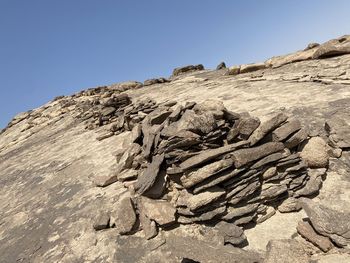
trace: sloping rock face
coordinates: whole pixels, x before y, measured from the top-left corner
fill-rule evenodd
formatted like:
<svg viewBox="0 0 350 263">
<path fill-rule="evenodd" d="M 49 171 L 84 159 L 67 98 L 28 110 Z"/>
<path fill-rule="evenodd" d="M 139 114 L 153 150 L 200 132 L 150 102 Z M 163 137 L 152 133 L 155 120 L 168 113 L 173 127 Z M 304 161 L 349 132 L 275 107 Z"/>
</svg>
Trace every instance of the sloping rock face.
<svg viewBox="0 0 350 263">
<path fill-rule="evenodd" d="M 185 68 L 169 80 L 147 81 L 145 87 L 139 82 L 130 82 L 90 89 L 70 96 L 59 97 L 37 109 L 17 115 L 0 134 L 0 212 L 0 242 L 1 262 L 184 262 L 188 260 L 200 262 L 260 262 L 265 258 L 267 262 L 278 262 L 278 258 L 286 258 L 285 262 L 302 261 L 329 262 L 333 259 L 347 259 L 349 238 L 346 218 L 350 210 L 350 158 L 347 129 L 350 124 L 350 101 L 347 97 L 350 80 L 349 36 L 345 36 L 320 45 L 310 45 L 307 49 L 286 56 L 276 57 L 266 62 L 237 67 L 236 75 L 225 74 L 230 69 L 206 70 L 202 67 Z M 235 185 L 230 192 L 235 201 L 250 196 L 251 203 L 235 207 L 226 203 L 227 194 L 221 176 L 212 177 L 211 173 L 225 173 L 225 169 L 235 168 L 242 173 L 247 162 L 255 167 L 270 166 L 258 177 L 270 182 L 261 185 L 261 179 Z M 307 156 L 324 158 L 311 161 L 318 168 L 306 167 L 307 176 L 299 176 L 286 188 L 274 183 L 279 173 L 269 165 L 285 157 L 285 165 L 293 171 L 295 153 L 307 149 Z M 281 203 L 260 203 L 253 194 L 259 192 L 259 197 L 278 197 L 291 190 L 296 193 Z M 154 151 L 163 140 L 160 131 L 166 136 L 175 136 L 168 153 Z M 178 190 L 177 202 L 189 200 L 188 206 L 178 207 L 168 193 L 170 187 Z M 231 123 L 226 132 L 232 136 L 216 145 L 225 123 Z M 185 119 L 166 131 L 162 125 L 167 119 L 175 123 L 187 111 Z M 178 152 L 170 158 L 169 153 L 187 146 L 199 148 L 193 153 Z M 230 225 L 213 227 L 212 218 L 226 218 Z M 200 107 L 187 101 L 195 101 L 199 104 L 209 98 L 220 101 L 222 105 L 207 102 Z M 298 204 L 298 199 L 305 196 L 314 197 L 310 205 Z M 196 187 L 211 176 L 210 188 Z M 126 153 L 123 149 L 128 149 L 133 142 L 142 147 Z M 189 194 L 199 197 L 187 199 L 182 184 L 189 187 Z M 313 139 L 321 143 L 313 156 Z M 133 187 L 139 178 L 144 178 L 142 187 Z M 96 178 L 103 179 L 102 187 L 96 187 Z M 293 149 L 289 156 L 285 156 L 284 148 Z M 258 148 L 266 144 L 263 152 L 270 152 L 264 156 Z M 281 110 L 288 118 L 276 117 Z M 255 226 L 247 223 L 256 221 L 262 222 Z M 325 151 L 331 157 L 325 162 Z M 172 158 L 174 166 L 165 163 Z M 180 224 L 178 210 L 183 213 Z M 118 217 L 121 209 L 126 213 Z M 334 219 L 344 224 L 334 224 Z M 138 172 L 127 173 L 130 169 Z M 127 215 L 127 220 L 119 220 Z"/>
</svg>

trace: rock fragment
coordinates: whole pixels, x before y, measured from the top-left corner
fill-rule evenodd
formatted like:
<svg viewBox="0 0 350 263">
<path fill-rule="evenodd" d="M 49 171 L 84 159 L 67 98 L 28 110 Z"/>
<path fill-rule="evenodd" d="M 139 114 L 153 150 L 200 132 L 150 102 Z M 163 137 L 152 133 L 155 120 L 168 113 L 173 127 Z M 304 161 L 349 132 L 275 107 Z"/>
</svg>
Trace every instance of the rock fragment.
<svg viewBox="0 0 350 263">
<path fill-rule="evenodd" d="M 312 137 L 306 144 L 303 148 L 300 155 L 306 162 L 310 168 L 323 168 L 327 166 L 328 164 L 329 157 L 327 151 L 326 142 L 320 137 Z"/>
</svg>

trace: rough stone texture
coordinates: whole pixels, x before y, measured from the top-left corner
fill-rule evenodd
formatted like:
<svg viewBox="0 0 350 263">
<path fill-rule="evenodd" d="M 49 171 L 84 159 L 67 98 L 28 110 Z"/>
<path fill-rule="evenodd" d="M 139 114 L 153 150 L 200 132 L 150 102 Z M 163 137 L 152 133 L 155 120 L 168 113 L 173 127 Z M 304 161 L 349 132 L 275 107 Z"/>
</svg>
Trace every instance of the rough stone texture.
<svg viewBox="0 0 350 263">
<path fill-rule="evenodd" d="M 339 254 L 333 253 L 335 254 L 320 255 L 314 256 L 312 259 L 311 263 L 346 263 L 350 262 L 350 254 L 348 253 Z"/>
<path fill-rule="evenodd" d="M 90 261 L 123 262 L 130 257 L 130 262 L 136 262 L 147 255 L 152 259 L 159 259 L 156 254 L 165 244 L 156 249 L 143 238 L 132 236 L 123 236 L 116 238 L 113 230 L 95 232 L 89 218 L 104 205 L 109 211 L 126 190 L 119 181 L 105 188 L 94 187 L 91 183 L 91 176 L 108 174 L 112 165 L 115 161 L 114 152 L 122 147 L 124 139 L 128 139 L 128 133 L 123 133 L 97 142 L 96 138 L 107 126 L 96 125 L 96 130 L 85 129 L 86 124 L 76 117 L 85 102 L 94 100 L 101 95 L 118 92 L 116 84 L 111 92 L 109 87 L 97 88 L 57 99 L 26 113 L 12 121 L 10 125 L 0 132 L 0 181 L 1 185 L 0 216 L 1 261 L 5 263 L 19 260 L 33 262 L 69 262 Z M 346 55 L 315 60 L 310 58 L 316 48 L 273 59 L 271 68 L 264 69 L 264 74 L 251 73 L 224 77 L 221 71 L 207 71 L 188 73 L 171 82 L 139 88 L 134 88 L 127 91 L 132 99 L 140 99 L 148 96 L 159 102 L 171 101 L 176 93 L 176 100 L 181 104 L 189 100 L 203 101 L 209 98 L 223 100 L 229 111 L 238 112 L 252 112 L 263 121 L 276 109 L 285 108 L 286 112 L 301 119 L 302 126 L 306 125 L 313 137 L 323 134 L 325 121 L 335 116 L 347 121 L 349 114 L 350 102 L 348 95 L 350 80 L 350 56 Z M 350 205 L 349 155 L 346 148 L 339 160 L 331 160 L 330 170 L 317 198 L 318 202 L 334 208 L 347 210 Z M 294 233 L 297 222 L 301 220 L 304 212 L 281 214 L 277 212 L 273 217 L 251 229 L 247 229 L 245 233 L 249 241 L 249 249 L 259 249 L 263 251 L 268 240 L 276 238 L 290 238 Z M 198 244 L 194 249 L 198 254 L 195 259 L 205 261 L 207 255 L 201 255 L 207 245 L 191 241 L 186 244 Z M 208 254 L 214 252 L 212 258 L 228 258 L 219 251 L 212 249 Z M 192 258 L 179 248 L 178 258 L 173 262 L 179 262 L 183 257 Z M 239 263 L 241 250 L 236 255 L 229 254 L 231 258 L 237 258 Z M 153 106 L 149 102 L 147 111 L 151 111 Z M 183 243 L 177 239 L 173 247 Z M 66 107 L 61 105 L 69 105 L 70 101 L 77 103 Z M 86 103 L 86 107 L 91 108 L 91 104 Z M 88 113 L 84 118 L 90 118 Z M 150 253 L 151 249 L 157 250 Z"/>
<path fill-rule="evenodd" d="M 108 213 L 104 212 L 100 212 L 96 217 L 93 224 L 93 227 L 96 231 L 106 229 L 109 227 L 110 217 Z"/>
<path fill-rule="evenodd" d="M 282 212 L 280 213 L 284 213 L 295 212 L 301 210 L 301 205 L 297 199 L 293 197 L 289 197 L 291 198 L 286 199 L 282 204 L 278 206 L 278 211 Z"/>
<path fill-rule="evenodd" d="M 204 206 L 210 203 L 215 201 L 224 195 L 225 195 L 225 191 L 222 189 L 218 187 L 212 187 L 214 188 L 207 189 L 206 192 L 200 193 L 196 195 L 194 195 L 188 198 L 187 202 L 187 206 L 192 210 L 195 210 Z"/>
<path fill-rule="evenodd" d="M 190 65 L 182 67 L 175 68 L 173 71 L 172 77 L 173 76 L 177 76 L 181 74 L 195 71 L 204 70 L 204 66 L 200 64 L 196 65 Z"/>
<path fill-rule="evenodd" d="M 148 198 L 142 197 L 141 202 L 142 210 L 149 219 L 153 220 L 159 224 L 160 225 L 167 225 L 175 222 L 175 215 L 176 209 L 168 202 L 161 200 L 153 200 Z"/>
<path fill-rule="evenodd" d="M 284 240 L 273 240 L 268 243 L 267 248 L 267 253 L 265 258 L 264 263 L 275 263 L 279 262 L 290 263 L 309 263 L 309 257 L 302 244 L 295 240 L 291 239 L 286 239 Z"/>
<path fill-rule="evenodd" d="M 313 227 L 318 233 L 324 236 L 328 236 L 331 240 L 339 246 L 344 247 L 350 244 L 350 221 L 348 220 L 350 213 L 345 213 L 341 212 L 319 205 L 310 199 L 302 198 L 302 207 L 305 211 L 309 218 Z"/>
<path fill-rule="evenodd" d="M 327 152 L 326 143 L 321 137 L 312 137 L 306 144 L 303 148 L 301 152 L 300 156 L 305 160 L 309 167 L 314 168 L 323 168 L 327 166 L 328 164 L 329 157 Z"/>
<path fill-rule="evenodd" d="M 300 221 L 298 224 L 297 229 L 298 233 L 307 240 L 309 241 L 318 247 L 324 252 L 328 252 L 333 246 L 329 238 L 321 235 L 317 234 L 310 224 L 306 221 Z"/>
<path fill-rule="evenodd" d="M 283 113 L 280 113 L 278 114 L 267 121 L 260 124 L 260 125 L 253 133 L 249 138 L 248 140 L 249 140 L 251 146 L 255 145 L 258 142 L 267 134 L 271 131 L 278 127 L 280 124 L 286 121 L 288 117 Z"/>
<path fill-rule="evenodd" d="M 115 227 L 120 234 L 129 234 L 132 230 L 136 222 L 136 215 L 133 204 L 130 198 L 129 197 L 125 197 L 118 202 L 114 211 L 111 212 L 111 216 L 110 225 Z"/>
<path fill-rule="evenodd" d="M 241 65 L 240 68 L 240 73 L 246 73 L 259 70 L 263 69 L 267 68 L 266 67 L 265 63 L 252 63 L 254 64 L 249 64 Z"/>
<path fill-rule="evenodd" d="M 233 152 L 232 156 L 234 163 L 235 167 L 239 168 L 240 167 L 250 162 L 257 160 L 270 154 L 276 152 L 283 150 L 284 146 L 282 143 L 278 143 L 270 142 L 269 143 L 263 144 L 263 145 L 252 148 L 243 149 Z"/>
<path fill-rule="evenodd" d="M 272 132 L 272 140 L 275 141 L 282 141 L 284 140 L 293 133 L 301 129 L 301 124 L 299 120 L 295 118 L 293 119 L 288 119 L 288 121 L 283 125 Z"/>
</svg>

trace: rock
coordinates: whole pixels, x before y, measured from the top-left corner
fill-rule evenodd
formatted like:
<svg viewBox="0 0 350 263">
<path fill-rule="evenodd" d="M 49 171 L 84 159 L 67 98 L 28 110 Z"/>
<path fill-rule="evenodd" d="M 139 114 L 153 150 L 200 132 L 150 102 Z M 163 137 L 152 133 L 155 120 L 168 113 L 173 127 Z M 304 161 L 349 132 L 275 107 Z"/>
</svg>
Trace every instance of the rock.
<svg viewBox="0 0 350 263">
<path fill-rule="evenodd" d="M 141 152 L 141 147 L 140 145 L 136 143 L 132 143 L 124 152 L 124 153 L 121 157 L 117 165 L 115 173 L 117 174 L 121 172 L 126 169 L 130 169 L 136 156 Z"/>
<path fill-rule="evenodd" d="M 289 198 L 283 201 L 278 207 L 278 211 L 282 213 L 296 212 L 297 211 L 301 210 L 301 205 L 297 199 L 293 197 L 289 197 Z"/>
<path fill-rule="evenodd" d="M 232 246 L 237 246 L 245 242 L 247 242 L 247 239 L 242 228 L 235 225 L 234 224 L 221 221 L 217 225 L 216 223 L 215 227 L 218 231 L 220 235 L 224 237 L 224 244 L 228 243 L 234 245 Z"/>
<path fill-rule="evenodd" d="M 279 240 L 273 240 L 269 241 L 266 247 L 267 251 L 264 263 L 276 263 L 280 262 L 287 263 L 309 263 L 309 257 L 303 245 L 297 241 L 293 239 L 283 239 Z"/>
<path fill-rule="evenodd" d="M 236 75 L 240 74 L 240 66 L 233 66 L 229 68 L 227 74 L 230 75 Z"/>
<path fill-rule="evenodd" d="M 118 181 L 122 182 L 130 180 L 133 180 L 137 178 L 138 174 L 137 170 L 132 169 L 129 169 L 125 170 L 117 174 L 117 177 Z"/>
<path fill-rule="evenodd" d="M 296 191 L 293 196 L 295 197 L 306 196 L 311 195 L 316 193 L 321 189 L 322 185 L 322 175 L 323 177 L 326 173 L 326 169 L 324 168 L 320 168 L 318 169 L 309 169 L 308 173 L 309 177 L 308 181 L 307 181 L 305 186 L 301 189 Z"/>
<path fill-rule="evenodd" d="M 325 129 L 327 132 L 329 136 L 331 141 L 335 143 L 337 147 L 344 148 L 349 148 L 350 146 L 350 136 L 348 131 L 349 131 L 350 126 L 347 121 L 340 117 L 335 116 L 325 122 Z"/>
<path fill-rule="evenodd" d="M 142 132 L 142 128 L 141 124 L 136 124 L 133 128 L 131 132 L 131 141 L 132 143 L 136 143 L 139 139 L 141 139 Z"/>
<path fill-rule="evenodd" d="M 144 193 L 152 187 L 156 181 L 157 177 L 158 176 L 160 167 L 164 159 L 164 154 L 154 156 L 152 161 L 143 172 L 139 176 L 137 181 L 134 186 L 135 187 L 135 191 L 139 194 L 143 194 Z"/>
<path fill-rule="evenodd" d="M 108 213 L 104 212 L 100 212 L 96 217 L 93 224 L 93 228 L 97 231 L 109 228 L 110 217 Z"/>
<path fill-rule="evenodd" d="M 265 180 L 266 180 L 276 175 L 277 173 L 277 168 L 275 167 L 270 167 L 266 170 L 265 171 L 262 176 L 264 181 Z"/>
<path fill-rule="evenodd" d="M 148 79 L 144 81 L 143 86 L 148 86 L 156 84 L 164 83 L 169 82 L 169 80 L 164 78 L 155 78 L 151 79 Z"/>
<path fill-rule="evenodd" d="M 328 252 L 333 246 L 329 238 L 321 235 L 317 234 L 310 224 L 306 221 L 300 221 L 298 224 L 297 229 L 298 233 L 307 240 L 318 247 L 324 252 Z"/>
<path fill-rule="evenodd" d="M 346 263 L 350 262 L 350 255 L 349 253 L 337 254 L 329 254 L 330 253 L 326 254 L 316 255 L 315 256 L 310 263 Z"/>
<path fill-rule="evenodd" d="M 234 165 L 232 159 L 223 159 L 225 160 L 220 160 L 216 162 L 211 163 L 200 168 L 196 170 L 182 176 L 181 179 L 182 184 L 185 188 L 189 188 L 201 182 L 209 177 L 222 171 Z"/>
<path fill-rule="evenodd" d="M 204 66 L 201 64 L 197 64 L 199 65 L 190 65 L 182 67 L 175 68 L 173 71 L 172 76 L 174 77 L 179 75 L 185 73 L 196 71 L 204 70 Z"/>
<path fill-rule="evenodd" d="M 174 122 L 178 121 L 179 117 L 180 118 L 183 108 L 183 106 L 182 105 L 178 105 L 174 110 L 168 117 L 168 118 L 170 122 Z"/>
<path fill-rule="evenodd" d="M 215 218 L 219 218 L 221 215 L 225 214 L 226 210 L 226 206 L 224 205 L 202 213 L 197 215 L 188 217 L 186 216 L 179 216 L 177 222 L 183 224 L 190 224 L 198 222 L 203 222 L 207 221 L 212 220 Z"/>
<path fill-rule="evenodd" d="M 257 118 L 251 117 L 247 117 L 249 118 L 242 118 L 241 120 L 237 121 L 237 127 L 236 125 L 230 130 L 228 134 L 227 139 L 229 142 L 233 140 L 238 136 L 238 138 L 243 140 L 247 140 L 254 130 L 258 128 L 260 124 L 260 120 Z"/>
<path fill-rule="evenodd" d="M 234 195 L 231 199 L 228 200 L 228 202 L 232 205 L 238 204 L 241 201 L 246 199 L 250 197 L 251 193 L 252 194 L 259 189 L 261 185 L 260 181 L 256 180 L 255 180 L 242 190 Z M 229 197 L 233 195 L 230 192 L 226 195 Z"/>
<path fill-rule="evenodd" d="M 263 222 L 272 217 L 276 212 L 276 211 L 272 206 L 268 206 L 268 207 L 265 213 L 263 214 L 258 214 L 258 216 L 256 220 L 256 224 L 257 222 L 258 224 Z"/>
<path fill-rule="evenodd" d="M 249 141 L 251 146 L 255 145 L 258 142 L 267 134 L 271 131 L 278 127 L 281 124 L 286 121 L 288 117 L 283 113 L 279 113 L 272 118 L 260 124 L 260 125 L 251 135 L 248 140 Z"/>
<path fill-rule="evenodd" d="M 216 68 L 216 70 L 219 70 L 227 68 L 226 67 L 226 66 L 225 62 L 221 62 L 221 64 L 220 62 Z"/>
<path fill-rule="evenodd" d="M 330 157 L 336 158 L 340 158 L 342 154 L 342 149 L 340 148 L 336 148 L 330 147 L 328 144 L 327 146 L 327 153 L 329 156 Z"/>
<path fill-rule="evenodd" d="M 126 234 L 130 234 L 136 222 L 136 215 L 133 204 L 129 196 L 117 201 L 115 210 L 111 212 L 111 219 L 110 224 L 112 228 L 113 226 L 117 229 L 118 233 L 122 235 Z"/>
<path fill-rule="evenodd" d="M 329 238 L 340 247 L 345 247 L 350 244 L 350 223 L 349 219 L 350 215 L 349 213 L 339 212 L 337 211 L 318 204 L 311 200 L 306 198 L 302 198 L 300 199 L 302 207 L 308 216 L 313 227 L 316 231 L 318 233 Z"/>
<path fill-rule="evenodd" d="M 318 47 L 318 48 L 311 58 L 315 59 L 328 58 L 330 57 L 342 55 L 350 53 L 350 44 L 348 43 L 341 45 L 336 45 L 332 43 L 327 43 Z"/>
<path fill-rule="evenodd" d="M 196 210 L 213 202 L 217 200 L 221 197 L 225 195 L 225 191 L 222 189 L 218 187 L 213 187 L 209 189 L 208 189 L 204 192 L 200 193 L 196 195 L 192 195 L 187 201 L 187 205 L 192 211 Z"/>
<path fill-rule="evenodd" d="M 299 120 L 295 118 L 291 118 L 287 120 L 287 122 L 280 127 L 276 129 L 272 132 L 272 140 L 275 141 L 282 141 L 284 140 L 293 133 L 301 129 L 301 124 Z"/>
<path fill-rule="evenodd" d="M 265 63 L 254 63 L 250 64 L 245 64 L 240 66 L 240 71 L 241 75 L 242 73 L 246 73 L 255 71 L 263 69 L 267 68 L 266 67 Z"/>
<path fill-rule="evenodd" d="M 191 131 L 195 133 L 202 134 L 206 134 L 212 131 L 216 128 L 216 122 L 213 113 L 208 112 L 201 114 L 197 114 L 192 110 L 186 110 L 180 119 L 176 122 L 171 123 L 168 127 L 164 128 L 161 135 L 168 137 L 175 136 L 179 131 L 184 130 Z"/>
<path fill-rule="evenodd" d="M 113 132 L 107 132 L 103 133 L 104 134 L 98 136 L 97 138 L 96 136 L 96 140 L 101 141 L 108 138 L 112 137 L 114 134 Z"/>
<path fill-rule="evenodd" d="M 166 190 L 167 183 L 166 172 L 165 170 L 160 170 L 155 182 L 152 187 L 149 188 L 143 195 L 153 199 L 160 198 L 162 197 Z"/>
<path fill-rule="evenodd" d="M 212 99 L 208 99 L 204 101 L 195 105 L 193 108 L 194 112 L 197 114 L 203 114 L 207 112 L 209 112 L 213 113 L 215 118 L 218 119 L 222 119 L 224 115 L 224 111 L 226 111 L 226 109 L 222 101 Z"/>
<path fill-rule="evenodd" d="M 238 148 L 242 147 L 248 144 L 248 142 L 246 141 L 242 141 L 237 143 L 224 146 L 214 149 L 203 151 L 199 154 L 188 159 L 180 164 L 180 168 L 184 171 L 185 171 L 192 168 L 209 161 L 229 152 L 231 152 Z"/>
<path fill-rule="evenodd" d="M 318 43 L 309 43 L 305 49 L 304 48 L 305 51 L 311 49 L 315 48 L 316 47 L 320 46 L 320 44 Z"/>
<path fill-rule="evenodd" d="M 283 143 L 275 142 L 270 142 L 256 147 L 237 150 L 232 153 L 232 157 L 234 162 L 235 167 L 238 168 L 248 163 L 259 159 L 273 153 L 280 151 L 284 149 L 284 147 Z"/>
<path fill-rule="evenodd" d="M 156 236 L 157 236 L 158 232 L 158 229 L 156 225 L 155 221 L 149 219 L 143 210 L 143 207 L 141 203 L 138 203 L 139 214 L 139 218 L 140 222 L 143 232 L 145 238 L 147 239 L 151 239 Z"/>
<path fill-rule="evenodd" d="M 105 187 L 114 183 L 118 181 L 118 178 L 116 174 L 113 173 L 109 175 L 95 175 L 93 178 L 94 184 L 97 186 L 101 187 Z"/>
<path fill-rule="evenodd" d="M 307 139 L 308 135 L 307 131 L 304 129 L 300 129 L 299 131 L 294 134 L 284 142 L 286 148 L 291 149 L 297 146 Z"/>
<path fill-rule="evenodd" d="M 290 153 L 289 151 L 284 151 L 286 152 L 279 152 L 271 154 L 265 157 L 258 161 L 249 168 L 252 169 L 256 169 L 262 167 L 266 165 L 277 161 L 291 154 Z"/>
<path fill-rule="evenodd" d="M 282 184 L 263 183 L 260 195 L 260 200 L 271 200 L 280 195 L 286 192 L 287 192 L 288 189 L 286 185 Z"/>
<path fill-rule="evenodd" d="M 258 208 L 259 204 L 248 204 L 241 207 L 228 207 L 227 210 L 227 214 L 221 218 L 224 220 L 229 221 L 235 218 L 236 218 L 252 213 L 256 212 Z"/>
<path fill-rule="evenodd" d="M 175 216 L 176 210 L 169 202 L 162 200 L 153 200 L 145 197 L 141 197 L 141 202 L 142 210 L 149 219 L 153 220 L 160 225 L 167 225 L 171 224 L 175 222 Z"/>
<path fill-rule="evenodd" d="M 305 161 L 310 168 L 323 168 L 327 166 L 328 164 L 329 157 L 327 153 L 327 151 L 326 142 L 320 137 L 312 137 L 306 144 L 303 148 L 300 154 L 300 155 Z"/>
</svg>

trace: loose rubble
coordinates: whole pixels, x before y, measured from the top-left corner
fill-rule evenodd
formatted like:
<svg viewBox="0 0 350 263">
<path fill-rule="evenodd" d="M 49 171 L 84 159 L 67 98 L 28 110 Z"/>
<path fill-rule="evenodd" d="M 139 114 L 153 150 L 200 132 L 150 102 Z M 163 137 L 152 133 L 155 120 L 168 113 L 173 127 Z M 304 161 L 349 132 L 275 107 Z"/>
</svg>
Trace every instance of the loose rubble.
<svg viewBox="0 0 350 263">
<path fill-rule="evenodd" d="M 289 116 L 282 112 L 277 112 L 269 119 L 263 122 L 247 113 L 239 114 L 227 110 L 221 101 L 207 100 L 197 104 L 192 102 L 181 106 L 175 103 L 157 104 L 146 99 L 141 102 L 132 103 L 125 97 L 122 101 L 128 101 L 127 105 L 118 108 L 119 116 L 124 122 L 120 129 L 131 131 L 131 143 L 128 148 L 117 154 L 117 162 L 111 174 L 109 183 L 116 179 L 128 185 L 134 205 L 145 239 L 154 238 L 162 227 L 177 224 L 198 224 L 209 225 L 218 231 L 226 243 L 239 247 L 246 242 L 242 226 L 262 223 L 274 215 L 276 211 L 285 212 L 297 211 L 301 209 L 298 198 L 316 194 L 322 186 L 322 177 L 326 172 L 326 168 L 312 169 L 316 167 L 326 167 L 329 158 L 322 152 L 322 162 L 310 161 L 321 154 L 312 154 L 315 142 L 322 141 L 322 147 L 316 147 L 316 151 L 325 150 L 325 142 L 320 138 L 308 138 L 307 132 L 298 119 Z M 300 223 L 299 232 L 327 251 L 330 247 L 323 239 L 316 236 L 305 223 Z M 131 223 L 123 233 L 130 233 Z M 107 184 L 96 184 L 101 187 Z"/>
</svg>

